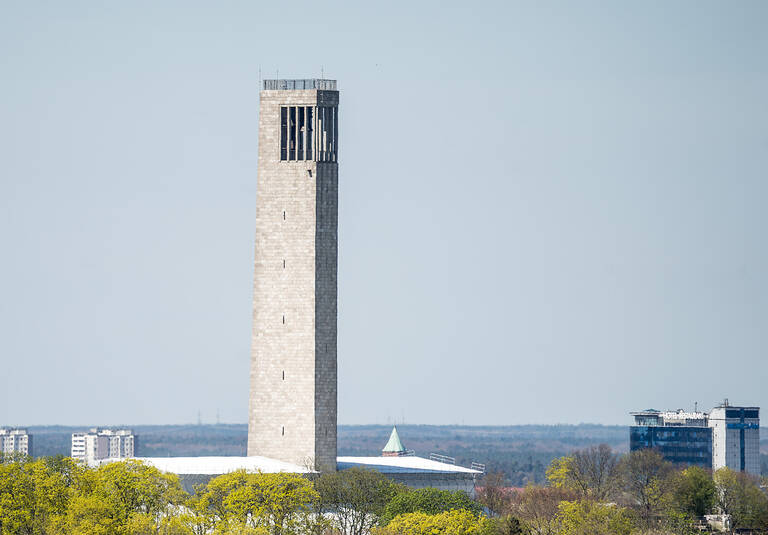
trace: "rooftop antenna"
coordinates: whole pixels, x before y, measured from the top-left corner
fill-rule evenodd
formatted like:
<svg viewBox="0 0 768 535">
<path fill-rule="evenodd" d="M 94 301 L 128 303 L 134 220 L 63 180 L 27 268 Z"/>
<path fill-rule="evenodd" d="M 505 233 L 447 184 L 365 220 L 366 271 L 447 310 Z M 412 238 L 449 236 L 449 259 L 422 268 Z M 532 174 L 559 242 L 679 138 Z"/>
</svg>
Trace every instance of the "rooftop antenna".
<svg viewBox="0 0 768 535">
<path fill-rule="evenodd" d="M 321 64 L 321 80 L 324 79 L 324 68 Z"/>
<path fill-rule="evenodd" d="M 698 412 L 698 402 L 695 402 L 695 407 L 694 412 Z"/>
<path fill-rule="evenodd" d="M 197 425 L 202 425 L 201 416 L 201 412 L 202 411 L 198 410 Z"/>
</svg>

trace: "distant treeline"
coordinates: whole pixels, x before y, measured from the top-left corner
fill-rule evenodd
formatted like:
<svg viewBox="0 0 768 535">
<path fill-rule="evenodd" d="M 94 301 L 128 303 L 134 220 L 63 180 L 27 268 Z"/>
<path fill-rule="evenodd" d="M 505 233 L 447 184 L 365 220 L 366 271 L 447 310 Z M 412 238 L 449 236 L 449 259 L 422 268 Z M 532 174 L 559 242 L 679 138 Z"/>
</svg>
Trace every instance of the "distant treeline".
<svg viewBox="0 0 768 535">
<path fill-rule="evenodd" d="M 141 457 L 198 456 L 242 456 L 246 455 L 247 431 L 247 424 L 190 425 L 120 425 L 114 427 L 132 429 L 136 436 L 135 455 Z M 88 431 L 88 427 L 58 426 L 34 426 L 26 428 L 33 437 L 33 455 L 37 457 L 61 455 L 70 455 L 72 433 Z"/>
<path fill-rule="evenodd" d="M 426 458 L 431 452 L 454 457 L 458 465 L 468 466 L 472 461 L 486 464 L 488 472 L 503 472 L 512 486 L 543 482 L 546 468 L 553 459 L 567 454 L 575 450 L 603 443 L 618 452 L 626 452 L 628 448 L 628 426 L 576 425 L 470 426 L 398 425 L 398 430 L 405 447 Z M 223 455 L 228 456 L 246 455 L 247 425 L 242 424 L 197 425 L 127 426 L 135 432 L 137 439 L 136 456 L 147 457 Z M 339 430 L 338 455 L 362 456 L 379 455 L 391 432 L 390 425 L 340 425 Z M 82 427 L 44 426 L 27 428 L 33 436 L 34 456 L 70 455 L 70 433 L 88 430 Z M 761 443 L 762 474 L 768 475 L 768 433 L 763 431 Z"/>
</svg>

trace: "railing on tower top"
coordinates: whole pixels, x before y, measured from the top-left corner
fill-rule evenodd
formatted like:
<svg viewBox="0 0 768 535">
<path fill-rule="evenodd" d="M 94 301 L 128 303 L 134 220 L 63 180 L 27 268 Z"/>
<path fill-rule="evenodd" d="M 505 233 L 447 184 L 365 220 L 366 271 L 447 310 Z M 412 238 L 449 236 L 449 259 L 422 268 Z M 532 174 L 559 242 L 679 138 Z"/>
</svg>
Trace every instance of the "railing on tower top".
<svg viewBox="0 0 768 535">
<path fill-rule="evenodd" d="M 264 90 L 329 90 L 333 91 L 337 90 L 337 81 L 326 79 L 268 79 L 263 81 L 263 86 Z"/>
</svg>

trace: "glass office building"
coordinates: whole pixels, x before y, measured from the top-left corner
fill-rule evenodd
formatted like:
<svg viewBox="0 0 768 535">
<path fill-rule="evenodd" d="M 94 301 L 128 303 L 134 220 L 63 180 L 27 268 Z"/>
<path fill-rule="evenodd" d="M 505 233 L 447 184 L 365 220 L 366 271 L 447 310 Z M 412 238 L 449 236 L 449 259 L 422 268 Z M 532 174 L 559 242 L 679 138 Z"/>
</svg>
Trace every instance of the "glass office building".
<svg viewBox="0 0 768 535">
<path fill-rule="evenodd" d="M 712 469 L 712 429 L 708 426 L 707 415 L 699 412 L 671 411 L 663 412 L 652 409 L 631 414 L 635 417 L 635 425 L 630 427 L 630 452 L 642 449 L 654 449 L 660 453 L 664 459 L 678 465 L 691 466 L 697 466 L 708 469 Z"/>
<path fill-rule="evenodd" d="M 701 412 L 688 412 L 681 410 L 664 412 L 653 409 L 631 413 L 635 419 L 635 425 L 630 427 L 630 451 L 651 448 L 659 451 L 665 459 L 678 465 L 698 466 L 715 471 L 724 467 L 758 476 L 761 472 L 759 447 L 760 435 L 759 407 L 732 406 L 727 399 L 707 413 Z"/>
</svg>

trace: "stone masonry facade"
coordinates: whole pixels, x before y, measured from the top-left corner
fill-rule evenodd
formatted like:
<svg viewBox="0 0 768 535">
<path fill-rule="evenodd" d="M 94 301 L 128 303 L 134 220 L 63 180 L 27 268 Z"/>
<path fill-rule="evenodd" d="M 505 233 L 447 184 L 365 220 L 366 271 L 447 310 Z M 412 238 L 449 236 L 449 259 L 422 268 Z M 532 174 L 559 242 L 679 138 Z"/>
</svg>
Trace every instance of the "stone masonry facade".
<svg viewBox="0 0 768 535">
<path fill-rule="evenodd" d="M 281 160 L 281 106 L 338 107 L 338 92 L 325 90 L 263 90 L 260 97 L 259 142 L 252 346 L 250 376 L 249 425 L 247 453 L 276 459 L 324 471 L 335 470 L 337 449 L 337 270 L 338 246 L 338 161 Z"/>
</svg>

